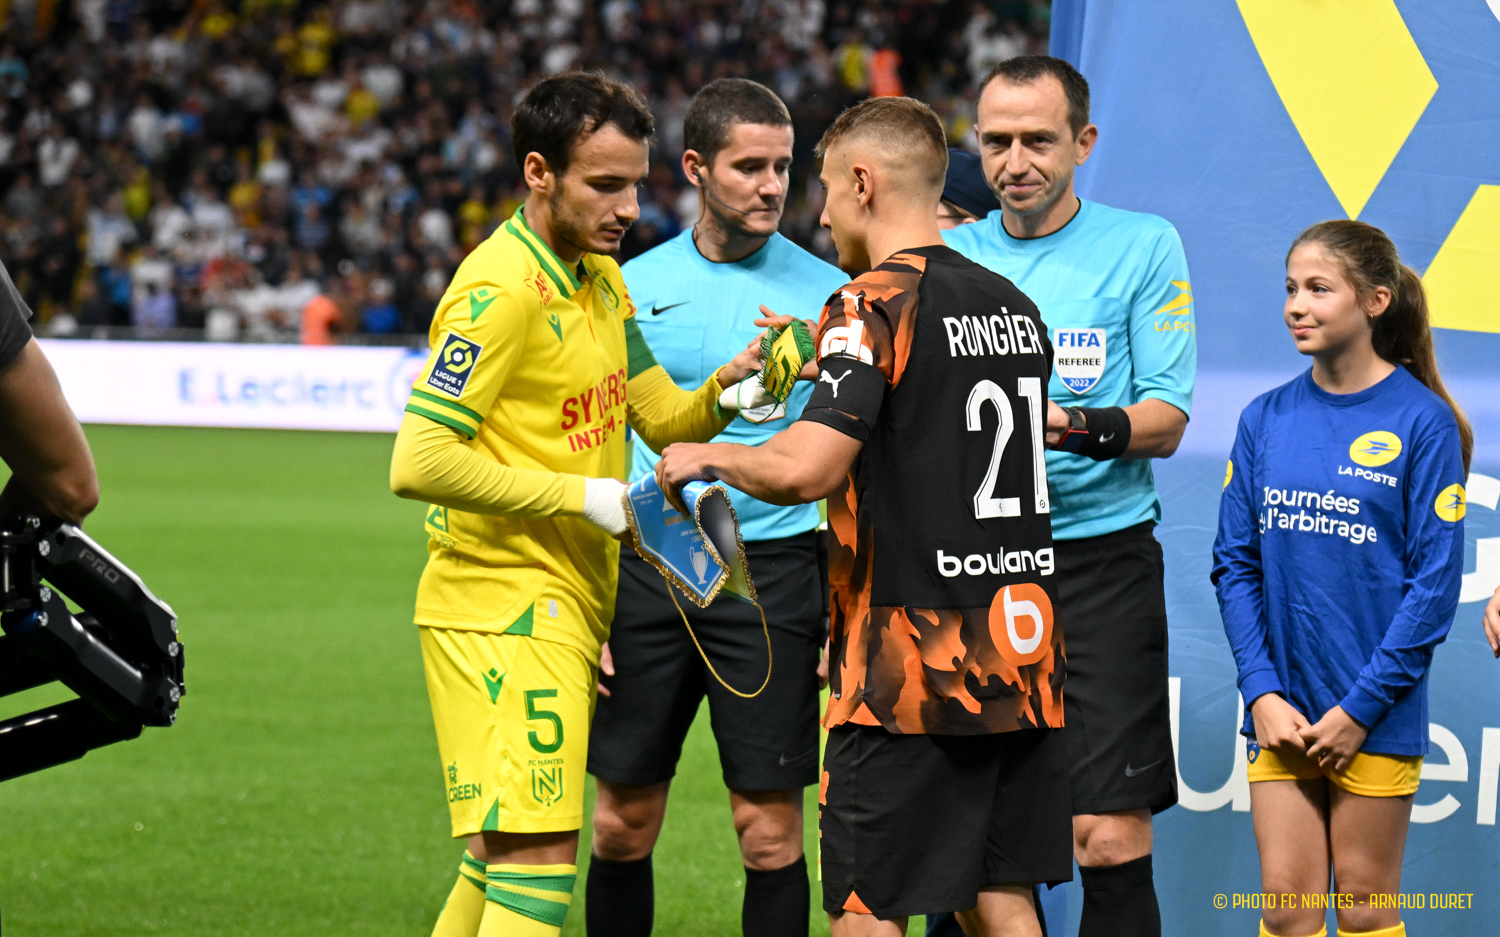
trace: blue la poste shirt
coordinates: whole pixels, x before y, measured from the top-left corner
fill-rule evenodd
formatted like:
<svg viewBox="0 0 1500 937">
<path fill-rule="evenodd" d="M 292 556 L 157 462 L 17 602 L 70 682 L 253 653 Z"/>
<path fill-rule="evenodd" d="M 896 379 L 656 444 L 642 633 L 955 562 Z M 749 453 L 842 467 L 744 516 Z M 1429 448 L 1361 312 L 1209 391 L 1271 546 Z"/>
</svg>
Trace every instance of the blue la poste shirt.
<svg viewBox="0 0 1500 937">
<path fill-rule="evenodd" d="M 755 253 L 737 262 L 715 263 L 704 258 L 693 242 L 691 229 L 629 261 L 621 268 L 637 311 L 636 322 L 657 360 L 679 386 L 695 390 L 718 368 L 745 348 L 762 330 L 754 325 L 761 303 L 779 314 L 817 320 L 828 297 L 850 279 L 844 273 L 776 233 Z M 779 539 L 814 529 L 820 521 L 816 505 L 776 506 L 755 499 L 726 485 L 745 541 Z M 737 418 L 714 441 L 758 445 L 797 420 L 811 392 L 811 382 L 800 382 L 787 402 L 784 416 L 759 425 Z M 659 456 L 635 436 L 632 445 L 631 483 L 652 472 Z"/>
<path fill-rule="evenodd" d="M 1061 406 L 1122 407 L 1157 398 L 1190 415 L 1196 366 L 1194 311 L 1186 259 L 1179 236 L 1171 224 L 1158 216 L 1113 208 L 1081 199 L 1078 214 L 1057 233 L 1034 239 L 1015 239 L 1003 229 L 1001 212 L 995 211 L 982 221 L 943 232 L 946 243 L 965 256 L 1011 280 L 1037 305 L 1055 349 L 1055 362 L 1047 396 Z M 1069 452 L 1046 452 L 1054 538 L 1071 540 L 1108 534 L 1148 520 L 1160 521 L 1160 509 L 1150 459 L 1120 459 L 1098 462 Z"/>
<path fill-rule="evenodd" d="M 1319 388 L 1307 373 L 1257 398 L 1242 413 L 1226 475 L 1212 573 L 1246 708 L 1243 732 L 1254 735 L 1249 706 L 1264 693 L 1279 692 L 1313 723 L 1337 705 L 1371 730 L 1361 750 L 1403 756 L 1426 754 L 1428 747 L 1427 675 L 1435 646 L 1445 638 L 1456 610 L 1463 564 L 1464 476 L 1456 418 L 1444 401 L 1399 366 L 1387 378 L 1362 392 L 1336 396 Z"/>
</svg>

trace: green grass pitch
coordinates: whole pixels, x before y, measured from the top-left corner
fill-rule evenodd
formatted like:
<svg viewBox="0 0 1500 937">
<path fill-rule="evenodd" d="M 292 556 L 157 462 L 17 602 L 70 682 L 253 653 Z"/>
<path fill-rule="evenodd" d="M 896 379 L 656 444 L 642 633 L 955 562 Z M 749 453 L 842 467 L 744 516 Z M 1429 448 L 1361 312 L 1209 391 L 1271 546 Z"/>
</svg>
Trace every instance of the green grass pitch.
<svg viewBox="0 0 1500 937">
<path fill-rule="evenodd" d="M 411 606 L 425 554 L 421 506 L 390 496 L 385 480 L 392 437 L 381 435 L 93 426 L 89 428 L 104 497 L 86 528 L 178 611 L 186 650 L 188 689 L 178 726 L 89 754 L 82 760 L 0 785 L 0 909 L 7 937 L 148 935 L 363 935 L 427 935 L 455 876 L 461 848 L 450 836 Z M 656 863 L 658 935 L 738 935 L 743 878 L 712 739 L 701 716 L 686 747 Z M 72 696 L 56 684 L 0 700 L 1 719 Z M 565 934 L 584 934 L 582 878 Z M 808 855 L 816 857 L 815 789 L 808 790 Z M 812 934 L 828 933 L 822 912 L 813 911 Z"/>
</svg>

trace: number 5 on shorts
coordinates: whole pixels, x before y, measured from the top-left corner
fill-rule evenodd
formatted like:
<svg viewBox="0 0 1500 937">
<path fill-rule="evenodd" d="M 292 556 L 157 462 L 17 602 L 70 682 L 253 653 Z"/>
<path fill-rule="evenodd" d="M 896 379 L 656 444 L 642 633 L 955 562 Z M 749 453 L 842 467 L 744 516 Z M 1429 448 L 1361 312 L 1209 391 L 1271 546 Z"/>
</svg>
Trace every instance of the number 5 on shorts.
<svg viewBox="0 0 1500 937">
<path fill-rule="evenodd" d="M 540 753 L 547 754 L 555 752 L 562 746 L 564 739 L 564 731 L 562 719 L 557 713 L 537 706 L 535 700 L 557 697 L 558 693 L 556 689 L 537 690 L 525 691 L 524 696 L 527 721 L 546 720 L 553 724 L 554 738 L 552 742 L 544 745 L 540 740 L 536 731 L 532 730 L 528 732 L 528 739 L 533 749 Z"/>
</svg>

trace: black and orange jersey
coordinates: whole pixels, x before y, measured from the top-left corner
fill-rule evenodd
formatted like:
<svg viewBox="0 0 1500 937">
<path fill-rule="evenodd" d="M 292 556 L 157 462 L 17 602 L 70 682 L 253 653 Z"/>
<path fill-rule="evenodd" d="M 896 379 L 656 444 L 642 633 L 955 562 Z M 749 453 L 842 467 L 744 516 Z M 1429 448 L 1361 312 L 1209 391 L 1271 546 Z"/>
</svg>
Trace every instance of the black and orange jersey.
<svg viewBox="0 0 1500 937">
<path fill-rule="evenodd" d="M 1062 725 L 1065 664 L 1062 629 L 1054 619 L 1053 555 L 1043 446 L 1051 348 L 1036 308 L 1013 284 L 942 245 L 902 251 L 841 289 L 825 306 L 819 330 L 819 380 L 801 419 L 820 422 L 863 441 L 862 450 L 840 491 L 829 497 L 831 614 L 830 703 L 823 724 L 879 724 L 891 732 L 966 735 Z"/>
</svg>

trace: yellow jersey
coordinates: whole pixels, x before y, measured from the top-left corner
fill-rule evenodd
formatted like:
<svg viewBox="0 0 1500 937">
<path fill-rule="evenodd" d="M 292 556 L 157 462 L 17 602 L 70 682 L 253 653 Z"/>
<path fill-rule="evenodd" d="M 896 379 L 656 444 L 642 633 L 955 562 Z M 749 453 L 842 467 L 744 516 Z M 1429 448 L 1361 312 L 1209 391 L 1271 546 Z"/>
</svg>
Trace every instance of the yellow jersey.
<svg viewBox="0 0 1500 937">
<path fill-rule="evenodd" d="M 624 479 L 627 467 L 625 386 L 631 373 L 626 334 L 635 312 L 616 261 L 589 253 L 575 265 L 562 261 L 530 228 L 519 210 L 463 261 L 436 309 L 430 332 L 432 352 L 412 390 L 406 410 L 460 431 L 472 450 L 505 465 L 533 472 L 534 492 L 526 507 L 502 517 L 431 505 L 427 513 L 429 559 L 417 591 L 417 624 L 498 633 L 510 631 L 573 645 L 595 656 L 612 620 L 619 544 L 602 529 L 580 518 L 584 477 Z M 582 616 L 531 614 L 537 598 L 561 589 L 576 600 Z"/>
</svg>

